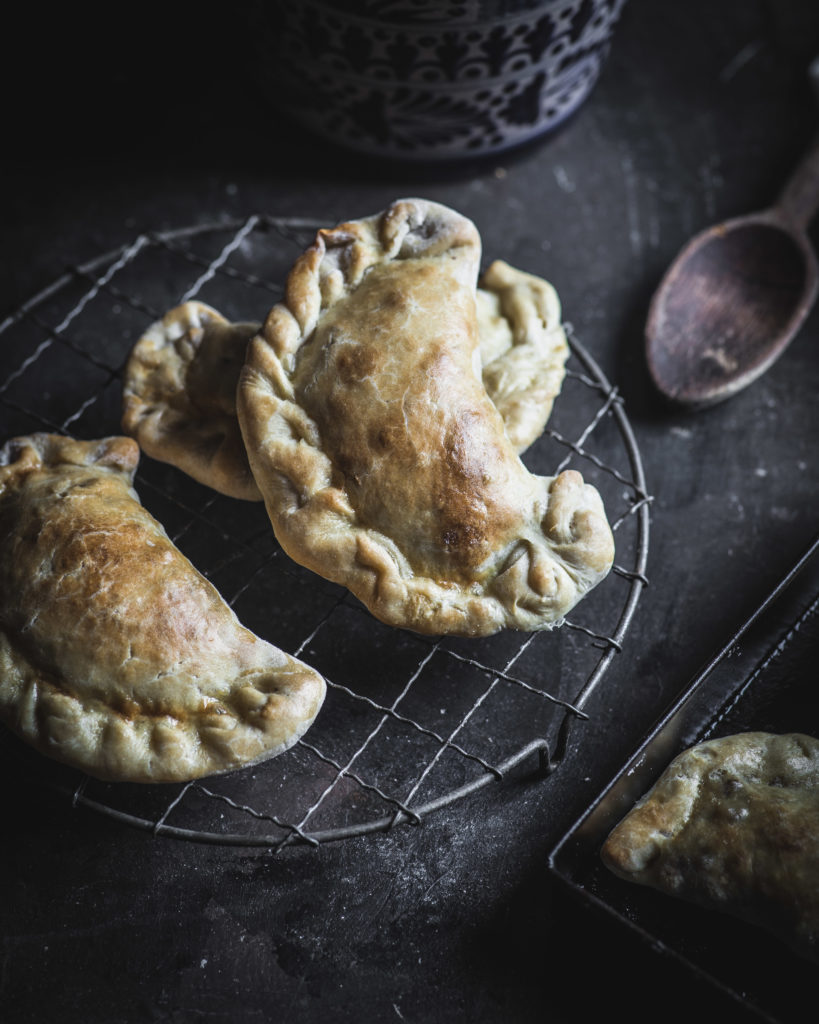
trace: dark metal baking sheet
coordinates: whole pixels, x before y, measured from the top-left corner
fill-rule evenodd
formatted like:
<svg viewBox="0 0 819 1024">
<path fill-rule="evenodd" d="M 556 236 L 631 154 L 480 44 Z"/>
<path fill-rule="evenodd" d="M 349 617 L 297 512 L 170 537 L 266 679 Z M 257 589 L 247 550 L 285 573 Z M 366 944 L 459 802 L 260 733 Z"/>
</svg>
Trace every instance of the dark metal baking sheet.
<svg viewBox="0 0 819 1024">
<path fill-rule="evenodd" d="M 818 966 L 799 957 L 766 931 L 616 877 L 603 866 L 599 854 L 604 839 L 640 796 L 648 790 L 674 756 L 699 741 L 744 731 L 801 732 L 819 737 L 819 536 L 771 593 L 704 667 L 640 744 L 627 763 L 551 852 L 549 869 L 587 909 L 617 922 L 649 946 L 658 968 L 679 982 L 679 991 L 684 993 L 687 978 L 749 1018 L 781 1023 L 811 1019 L 815 1014 Z"/>
</svg>

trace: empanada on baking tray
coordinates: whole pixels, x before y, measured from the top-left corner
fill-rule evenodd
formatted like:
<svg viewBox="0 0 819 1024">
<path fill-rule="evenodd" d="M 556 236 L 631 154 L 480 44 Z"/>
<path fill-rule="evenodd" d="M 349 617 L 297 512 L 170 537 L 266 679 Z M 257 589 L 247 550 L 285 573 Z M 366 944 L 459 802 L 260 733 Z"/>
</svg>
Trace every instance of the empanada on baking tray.
<svg viewBox="0 0 819 1024">
<path fill-rule="evenodd" d="M 482 381 L 475 293 L 481 249 L 478 233 L 470 220 L 439 204 L 412 199 L 396 202 L 382 214 L 319 231 L 314 243 L 296 262 L 288 278 L 284 300 L 272 309 L 260 334 L 251 340 L 237 395 L 237 409 L 250 463 L 279 542 L 293 559 L 348 588 L 382 621 L 421 632 L 486 635 L 505 627 L 534 630 L 552 627 L 611 569 L 614 543 L 599 493 L 572 470 L 553 478 L 532 476 L 524 466 Z"/>
<path fill-rule="evenodd" d="M 118 436 L 88 443 L 46 433 L 13 439 L 0 448 L 0 535 L 4 549 L 0 570 L 0 721 L 43 753 L 102 779 L 137 782 L 181 781 L 251 765 L 281 752 L 298 740 L 316 716 L 325 695 L 325 682 L 317 672 L 246 630 L 212 585 L 196 571 L 143 506 L 131 486 L 139 451 L 133 439 Z"/>
<path fill-rule="evenodd" d="M 259 330 L 258 322 L 231 323 L 210 305 L 190 300 L 167 312 L 162 318 L 151 324 L 132 349 L 124 371 L 122 430 L 136 439 L 146 455 L 174 465 L 201 483 L 231 497 L 255 501 L 262 500 L 248 464 L 236 416 L 236 386 L 249 339 Z"/>
<path fill-rule="evenodd" d="M 819 740 L 806 735 L 747 732 L 705 741 L 676 756 L 654 786 L 610 833 L 602 849 L 602 861 L 619 877 L 739 918 L 770 930 L 802 955 L 819 961 Z"/>
<path fill-rule="evenodd" d="M 137 440 L 146 455 L 176 466 L 199 482 L 229 496 L 249 500 L 262 500 L 249 466 L 236 415 L 236 389 L 248 341 L 262 326 L 255 322 L 231 323 L 214 308 L 193 299 L 173 308 L 146 330 L 131 351 L 124 373 L 122 430 Z M 476 293 L 482 378 L 487 392 L 501 414 L 508 436 L 518 451 L 524 450 L 541 434 L 564 378 L 568 346 L 560 320 L 560 303 L 554 288 L 548 282 L 496 260 L 487 270 Z"/>
</svg>

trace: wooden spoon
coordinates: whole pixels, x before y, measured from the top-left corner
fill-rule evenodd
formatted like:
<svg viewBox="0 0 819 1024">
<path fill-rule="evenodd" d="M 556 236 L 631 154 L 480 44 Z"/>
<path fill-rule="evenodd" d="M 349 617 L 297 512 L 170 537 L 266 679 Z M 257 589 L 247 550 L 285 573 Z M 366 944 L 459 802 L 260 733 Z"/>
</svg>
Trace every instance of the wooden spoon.
<svg viewBox="0 0 819 1024">
<path fill-rule="evenodd" d="M 649 371 L 658 389 L 674 402 L 689 406 L 706 406 L 728 398 L 757 378 L 780 356 L 801 325 L 816 298 L 819 279 L 816 257 L 805 231 L 819 204 L 819 139 L 796 168 L 775 204 L 767 210 L 725 221 L 696 235 L 680 252 L 663 279 L 650 304 L 646 328 L 646 348 Z"/>
</svg>

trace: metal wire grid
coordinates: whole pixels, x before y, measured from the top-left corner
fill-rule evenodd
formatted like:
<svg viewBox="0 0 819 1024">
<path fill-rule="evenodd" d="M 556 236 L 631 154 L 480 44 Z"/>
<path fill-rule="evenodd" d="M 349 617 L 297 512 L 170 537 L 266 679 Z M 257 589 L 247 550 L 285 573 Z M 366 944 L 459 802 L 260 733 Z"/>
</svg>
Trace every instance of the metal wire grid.
<svg viewBox="0 0 819 1024">
<path fill-rule="evenodd" d="M 31 777 L 69 794 L 73 802 L 161 835 L 232 845 L 265 846 L 279 850 L 294 843 L 311 845 L 422 821 L 428 814 L 478 790 L 532 759 L 535 770 L 549 775 L 564 758 L 574 722 L 587 718 L 584 708 L 621 646 L 646 580 L 649 502 L 639 452 L 621 399 L 567 324 L 571 353 L 566 381 L 544 437 L 523 457 L 532 471 L 549 475 L 574 464 L 601 491 L 614 529 L 618 555 L 613 571 L 558 630 L 534 634 L 505 633 L 481 640 L 420 636 L 379 624 L 349 593 L 292 563 L 277 545 L 262 505 L 235 501 L 204 488 L 171 467 L 143 457 L 135 481 L 142 500 L 181 549 L 217 587 L 248 628 L 313 665 L 326 676 L 329 693 L 316 723 L 292 749 L 260 766 L 179 786 L 105 784 L 38 756 L 4 730 L 2 752 L 10 772 L 24 766 Z M 121 377 L 129 349 L 150 323 L 181 301 L 196 297 L 236 320 L 261 319 L 282 293 L 286 271 L 320 226 L 314 220 L 254 216 L 243 222 L 230 221 L 140 237 L 122 249 L 71 269 L 0 324 L 0 407 L 3 411 L 2 438 L 44 429 L 86 439 L 120 433 Z"/>
</svg>

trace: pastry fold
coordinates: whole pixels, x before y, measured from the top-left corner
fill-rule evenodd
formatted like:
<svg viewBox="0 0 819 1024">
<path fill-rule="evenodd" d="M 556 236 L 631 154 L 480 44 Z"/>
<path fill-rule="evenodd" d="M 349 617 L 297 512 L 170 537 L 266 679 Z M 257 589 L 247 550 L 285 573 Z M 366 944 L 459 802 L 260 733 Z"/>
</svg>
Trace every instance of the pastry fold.
<svg viewBox="0 0 819 1024">
<path fill-rule="evenodd" d="M 476 308 L 483 384 L 489 397 L 500 413 L 507 435 L 519 454 L 526 450 L 543 432 L 564 379 L 569 347 L 561 321 L 561 305 L 554 287 L 542 278 L 519 270 L 500 260 L 494 260 L 480 279 L 476 294 Z"/>
<path fill-rule="evenodd" d="M 613 539 L 598 492 L 571 469 L 552 478 L 533 476 L 525 467 L 483 382 L 476 297 L 481 241 L 471 221 L 442 205 L 414 199 L 397 201 L 382 214 L 319 231 L 313 245 L 297 260 L 288 278 L 284 300 L 273 308 L 248 350 L 237 393 L 237 410 L 250 464 L 280 544 L 295 561 L 348 588 L 382 621 L 421 632 L 487 635 L 505 627 L 532 630 L 552 627 L 609 571 L 613 558 Z"/>
<path fill-rule="evenodd" d="M 137 782 L 184 781 L 249 765 L 276 755 L 296 742 L 312 722 L 324 699 L 325 682 L 317 672 L 245 629 L 213 586 L 189 562 L 140 502 L 132 486 L 139 448 L 131 438 L 113 437 L 87 443 L 46 433 L 11 440 L 0 449 L 0 532 L 4 548 L 0 571 L 0 720 L 43 753 L 102 779 Z"/>
</svg>

